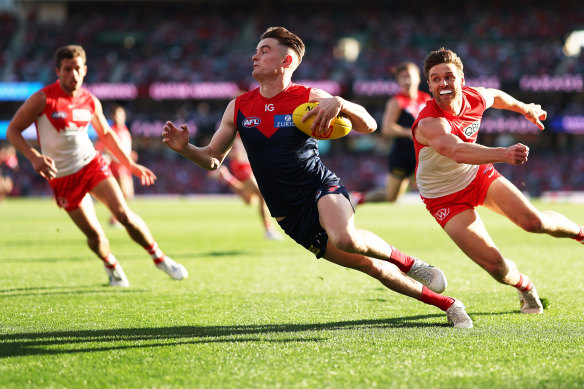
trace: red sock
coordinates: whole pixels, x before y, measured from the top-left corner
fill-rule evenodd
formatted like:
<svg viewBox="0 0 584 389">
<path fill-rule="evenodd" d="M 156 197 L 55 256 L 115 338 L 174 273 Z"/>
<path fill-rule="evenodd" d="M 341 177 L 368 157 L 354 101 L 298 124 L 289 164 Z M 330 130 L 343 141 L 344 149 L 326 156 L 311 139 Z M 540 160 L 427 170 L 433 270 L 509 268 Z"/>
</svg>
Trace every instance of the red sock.
<svg viewBox="0 0 584 389">
<path fill-rule="evenodd" d="M 156 242 L 155 242 L 148 246 L 144 246 L 144 247 L 148 253 L 149 253 L 155 264 L 157 264 L 161 263 L 164 259 L 164 255 L 160 249 L 159 248 Z"/>
<path fill-rule="evenodd" d="M 100 258 L 104 263 L 105 266 L 110 269 L 114 269 L 117 265 L 118 264 L 117 260 L 114 255 L 110 253 L 104 258 Z"/>
<path fill-rule="evenodd" d="M 531 290 L 533 288 L 533 284 L 530 279 L 526 276 L 520 273 L 520 277 L 519 281 L 514 287 L 523 292 Z"/>
<path fill-rule="evenodd" d="M 580 231 L 579 233 L 574 239 L 579 242 L 584 244 L 584 226 L 580 226 Z"/>
<path fill-rule="evenodd" d="M 397 249 L 391 246 L 392 252 L 390 256 L 390 262 L 396 265 L 402 272 L 407 273 L 412 267 L 414 262 L 414 258 L 408 255 L 403 253 Z"/>
<path fill-rule="evenodd" d="M 419 300 L 427 304 L 435 306 L 439 308 L 445 312 L 455 301 L 453 298 L 446 296 L 441 295 L 432 291 L 425 286 L 423 286 L 422 295 Z"/>
</svg>

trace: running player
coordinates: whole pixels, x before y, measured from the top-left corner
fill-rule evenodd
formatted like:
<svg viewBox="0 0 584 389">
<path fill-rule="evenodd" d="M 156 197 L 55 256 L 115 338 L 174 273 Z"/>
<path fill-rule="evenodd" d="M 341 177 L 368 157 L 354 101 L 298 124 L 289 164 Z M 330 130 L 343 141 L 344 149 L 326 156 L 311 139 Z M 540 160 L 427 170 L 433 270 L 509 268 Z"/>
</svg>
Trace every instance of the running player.
<svg viewBox="0 0 584 389">
<path fill-rule="evenodd" d="M 7 138 L 31 163 L 34 169 L 49 182 L 58 205 L 65 210 L 73 221 L 86 236 L 89 248 L 103 261 L 111 286 L 128 287 L 129 283 L 119 263 L 111 252 L 109 242 L 97 218 L 90 194 L 105 204 L 115 217 L 126 229 L 131 238 L 148 252 L 157 267 L 174 279 L 185 279 L 188 274 L 184 267 L 163 254 L 143 220 L 129 209 L 121 191 L 104 159 L 95 149 L 87 133 L 88 125 L 92 124 L 100 138 L 119 160 L 146 185 L 152 185 L 156 178 L 152 171 L 132 161 L 123 151 L 118 139 L 104 117 L 100 101 L 82 86 L 87 70 L 85 50 L 80 46 L 70 45 L 58 49 L 55 56 L 57 81 L 35 93 L 19 108 L 7 129 Z M 22 132 L 34 122 L 36 126 L 41 152 L 34 148 L 24 139 Z"/>
<path fill-rule="evenodd" d="M 293 110 L 299 105 L 308 101 L 319 101 L 318 107 L 306 114 L 304 120 L 314 115 L 313 130 L 318 134 L 326 133 L 332 119 L 342 112 L 350 117 L 354 131 L 371 134 L 377 127 L 375 121 L 363 107 L 338 97 L 334 97 L 319 89 L 306 87 L 291 82 L 292 74 L 301 62 L 305 49 L 301 39 L 283 27 L 273 27 L 264 32 L 253 56 L 253 76 L 259 83 L 259 87 L 236 98 L 229 103 L 218 128 L 208 146 L 198 148 L 188 142 L 188 128 L 185 124 L 178 128 L 168 121 L 162 132 L 163 143 L 201 167 L 211 170 L 219 169 L 239 132 L 259 187 L 272 215 L 288 235 L 318 258 L 322 257 L 336 264 L 361 271 L 377 279 L 388 288 L 442 309 L 455 327 L 472 327 L 472 322 L 461 301 L 439 294 L 446 288 L 446 279 L 440 270 L 401 252 L 371 232 L 356 228 L 348 193 L 338 177 L 323 164 L 319 156 L 316 140 L 307 136 L 295 127 L 291 118 Z"/>
<path fill-rule="evenodd" d="M 501 90 L 479 87 L 473 88 L 465 86 L 462 60 L 453 52 L 442 48 L 428 54 L 424 62 L 424 72 L 433 97 L 419 115 L 413 125 L 413 130 L 417 161 L 416 178 L 419 191 L 428 210 L 462 251 L 499 282 L 514 287 L 518 292 L 522 313 L 543 313 L 543 308 L 533 283 L 527 276 L 521 273 L 513 262 L 502 255 L 493 242 L 475 209 L 478 205 L 482 205 L 506 217 L 527 232 L 543 233 L 556 237 L 572 238 L 584 243 L 584 229 L 555 211 L 538 211 L 518 189 L 494 168 L 493 163 L 523 164 L 528 160 L 529 148 L 519 143 L 506 147 L 486 147 L 475 143 L 484 111 L 490 107 L 518 112 L 543 130 L 542 120 L 546 119 L 547 114 L 540 105 L 522 103 Z"/>
<path fill-rule="evenodd" d="M 387 102 L 382 125 L 382 135 L 393 139 L 388 162 L 389 170 L 386 177 L 386 188 L 377 188 L 363 194 L 356 192 L 351 193 L 352 199 L 358 204 L 369 202 L 393 202 L 398 200 L 406 191 L 410 183 L 410 177 L 414 174 L 416 163 L 414 145 L 412 139 L 411 127 L 418 114 L 431 97 L 428 93 L 419 90 L 419 85 L 421 80 L 419 67 L 412 62 L 403 62 L 396 67 L 395 75 L 400 91 Z"/>
<path fill-rule="evenodd" d="M 101 140 L 98 140 L 95 145 L 96 149 L 103 154 L 104 158 L 108 161 L 111 172 L 118 183 L 126 200 L 131 200 L 134 196 L 134 186 L 132 172 L 122 163 L 109 150 Z M 132 138 L 129 130 L 126 125 L 126 111 L 122 105 L 116 104 L 113 108 L 111 114 L 112 123 L 111 127 L 117 136 L 121 147 L 125 154 L 129 156 L 135 163 L 138 159 L 138 154 L 132 148 Z M 122 227 L 112 214 L 110 218 L 110 225 Z"/>
</svg>

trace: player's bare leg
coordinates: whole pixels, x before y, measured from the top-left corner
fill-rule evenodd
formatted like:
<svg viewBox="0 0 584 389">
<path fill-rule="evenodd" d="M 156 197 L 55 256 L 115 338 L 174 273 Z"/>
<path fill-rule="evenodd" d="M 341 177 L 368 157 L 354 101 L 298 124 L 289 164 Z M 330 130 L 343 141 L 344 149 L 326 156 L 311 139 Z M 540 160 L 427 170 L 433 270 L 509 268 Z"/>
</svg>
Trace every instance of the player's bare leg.
<svg viewBox="0 0 584 389">
<path fill-rule="evenodd" d="M 535 298 L 537 292 L 532 282 L 526 275 L 522 274 L 513 262 L 503 257 L 492 240 L 477 212 L 473 209 L 468 209 L 452 217 L 445 226 L 444 230 L 464 253 L 476 263 L 489 273 L 494 279 L 501 283 L 515 287 L 519 293 L 520 301 L 522 304 L 522 312 L 527 313 L 542 313 L 543 309 L 539 297 Z M 524 301 L 527 298 L 529 306 L 524 307 Z"/>
<path fill-rule="evenodd" d="M 110 285 L 115 286 L 128 287 L 129 283 L 120 264 L 110 251 L 110 247 L 109 242 L 97 218 L 92 199 L 88 193 L 82 201 L 79 208 L 68 212 L 69 216 L 86 237 L 89 248 L 104 262 L 104 266 L 109 279 Z"/>
<path fill-rule="evenodd" d="M 581 231 L 581 226 L 570 220 L 565 216 L 554 211 L 538 211 L 529 201 L 515 186 L 504 177 L 500 177 L 493 182 L 490 186 L 484 204 L 485 206 L 494 211 L 505 216 L 521 228 L 528 232 L 537 233 L 544 233 L 554 237 L 559 237 L 576 238 Z"/>
<path fill-rule="evenodd" d="M 115 217 L 126 229 L 131 238 L 137 243 L 144 247 L 152 244 L 154 240 L 148 228 L 143 220 L 129 209 L 119 186 L 114 178 L 110 177 L 97 185 L 91 192 L 96 198 L 107 206 L 110 211 Z"/>
<path fill-rule="evenodd" d="M 393 202 L 398 200 L 406 191 L 408 187 L 410 182 L 409 178 L 405 178 L 397 177 L 392 174 L 387 174 L 386 184 L 385 201 L 389 202 Z"/>
<path fill-rule="evenodd" d="M 330 242 L 336 247 L 343 251 L 375 258 L 390 262 L 397 266 L 400 271 L 421 282 L 434 291 L 439 293 L 445 290 L 447 283 L 446 279 L 442 271 L 416 258 L 405 254 L 396 249 L 372 232 L 356 228 L 354 222 L 354 213 L 349 201 L 342 194 L 330 194 L 322 197 L 318 203 L 321 224 L 326 231 Z"/>
<path fill-rule="evenodd" d="M 427 304 L 435 306 L 447 313 L 448 320 L 457 328 L 471 328 L 473 324 L 471 319 L 467 314 L 464 306 L 459 300 L 433 292 L 419 282 L 405 275 L 392 263 L 378 259 L 369 257 L 359 254 L 348 253 L 336 247 L 329 241 L 324 256 L 324 258 L 333 263 L 360 271 L 378 280 L 386 287 L 396 292 L 419 300 Z"/>
<path fill-rule="evenodd" d="M 106 205 L 115 217 L 126 229 L 131 238 L 145 249 L 151 257 L 158 268 L 166 273 L 174 279 L 180 280 L 187 277 L 188 273 L 184 267 L 171 259 L 162 252 L 153 238 L 146 224 L 141 217 L 130 210 L 118 185 L 114 178 L 111 177 L 100 182 L 91 192 L 95 197 Z"/>
</svg>

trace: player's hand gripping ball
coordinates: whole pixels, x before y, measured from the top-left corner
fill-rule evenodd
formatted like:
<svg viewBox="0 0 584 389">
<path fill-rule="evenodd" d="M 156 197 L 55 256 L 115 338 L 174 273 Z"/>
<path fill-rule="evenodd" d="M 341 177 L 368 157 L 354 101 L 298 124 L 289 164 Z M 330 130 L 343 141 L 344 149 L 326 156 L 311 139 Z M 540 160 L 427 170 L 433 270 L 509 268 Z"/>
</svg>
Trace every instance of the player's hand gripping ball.
<svg viewBox="0 0 584 389">
<path fill-rule="evenodd" d="M 311 129 L 314 117 L 311 117 L 302 123 L 302 119 L 305 114 L 315 108 L 318 104 L 318 102 L 307 102 L 296 107 L 293 113 L 293 122 L 298 129 L 307 135 L 316 139 L 326 140 L 327 139 L 337 139 L 343 137 L 349 133 L 352 128 L 352 124 L 349 118 L 342 112 L 336 117 L 332 119 L 329 129 L 324 135 L 316 135 L 316 132 Z"/>
</svg>

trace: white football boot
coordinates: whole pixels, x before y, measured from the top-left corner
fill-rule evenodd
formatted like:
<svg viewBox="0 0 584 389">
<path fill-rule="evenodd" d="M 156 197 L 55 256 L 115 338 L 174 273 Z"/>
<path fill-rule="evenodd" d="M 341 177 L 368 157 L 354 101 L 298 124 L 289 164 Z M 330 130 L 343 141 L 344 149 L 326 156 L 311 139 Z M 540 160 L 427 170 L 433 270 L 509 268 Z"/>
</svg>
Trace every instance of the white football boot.
<svg viewBox="0 0 584 389">
<path fill-rule="evenodd" d="M 532 287 L 532 289 L 528 291 L 521 291 L 517 289 L 519 297 L 520 303 L 520 312 L 524 314 L 543 314 L 543 307 L 542 305 L 535 287 Z"/>
<path fill-rule="evenodd" d="M 184 266 L 175 262 L 170 258 L 165 255 L 163 261 L 157 264 L 156 263 L 156 267 L 166 273 L 172 278 L 176 280 L 180 280 L 184 279 L 188 277 L 188 272 Z"/>
<path fill-rule="evenodd" d="M 446 312 L 448 321 L 450 323 L 456 328 L 473 328 L 473 323 L 471 319 L 466 312 L 465 307 L 461 301 L 456 299 L 452 306 L 449 307 Z"/>
<path fill-rule="evenodd" d="M 105 270 L 108 275 L 109 281 L 110 286 L 117 287 L 129 287 L 129 282 L 120 264 L 118 262 L 115 267 L 112 269 L 104 266 Z"/>
<path fill-rule="evenodd" d="M 428 264 L 418 258 L 414 258 L 414 263 L 410 270 L 405 274 L 408 276 L 418 281 L 434 292 L 441 293 L 447 288 L 447 280 L 443 272 L 438 268 Z"/>
</svg>

